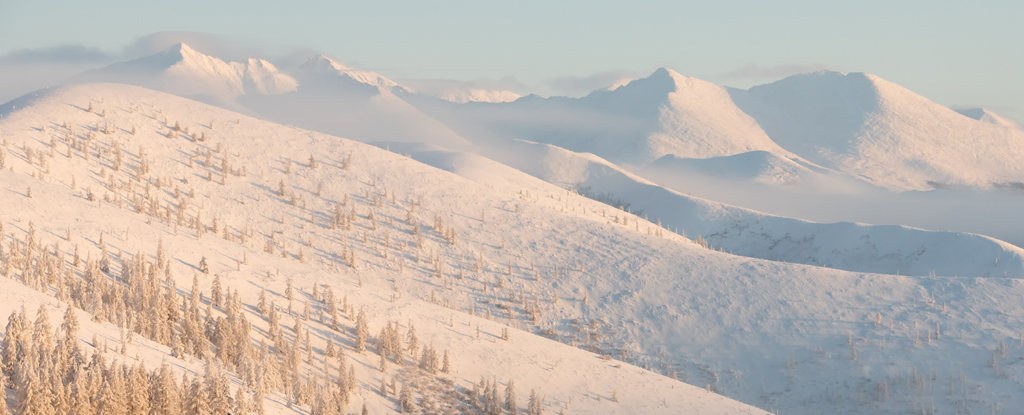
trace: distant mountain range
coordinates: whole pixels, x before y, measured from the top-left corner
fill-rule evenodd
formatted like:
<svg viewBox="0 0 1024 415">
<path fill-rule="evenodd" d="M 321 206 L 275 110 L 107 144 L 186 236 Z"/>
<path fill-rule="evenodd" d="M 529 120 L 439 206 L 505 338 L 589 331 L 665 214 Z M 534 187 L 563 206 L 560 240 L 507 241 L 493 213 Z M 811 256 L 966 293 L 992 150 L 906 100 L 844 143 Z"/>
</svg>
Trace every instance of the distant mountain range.
<svg viewBox="0 0 1024 415">
<path fill-rule="evenodd" d="M 978 186 L 1024 182 L 1024 134 L 1014 122 L 985 109 L 953 111 L 893 83 L 869 74 L 825 71 L 794 76 L 745 90 L 717 85 L 662 68 L 647 77 L 610 90 L 599 90 L 581 98 L 523 96 L 506 91 L 445 90 L 426 95 L 372 72 L 350 68 L 321 55 L 285 72 L 260 59 L 227 63 L 181 44 L 155 55 L 86 72 L 70 82 L 113 82 L 137 85 L 190 98 L 254 116 L 366 142 L 423 142 L 453 149 L 501 145 L 517 139 L 550 144 L 577 152 L 592 153 L 614 163 L 643 166 L 663 158 L 709 161 L 685 163 L 720 175 L 731 164 L 712 161 L 722 157 L 738 157 L 748 163 L 732 176 L 788 182 L 799 167 L 825 174 L 842 173 L 875 186 L 896 190 L 924 190 L 947 186 Z M 775 179 L 748 174 L 752 171 L 773 172 Z"/>
</svg>

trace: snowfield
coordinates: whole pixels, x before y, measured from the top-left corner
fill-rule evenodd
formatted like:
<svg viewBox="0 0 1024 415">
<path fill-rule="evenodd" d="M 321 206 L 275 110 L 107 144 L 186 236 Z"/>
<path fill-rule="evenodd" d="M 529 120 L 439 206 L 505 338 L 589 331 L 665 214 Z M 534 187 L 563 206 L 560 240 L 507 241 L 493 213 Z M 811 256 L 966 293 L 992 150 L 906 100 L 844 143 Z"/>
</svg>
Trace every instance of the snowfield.
<svg viewBox="0 0 1024 415">
<path fill-rule="evenodd" d="M 286 339 L 296 322 L 283 295 L 288 278 L 321 317 L 337 301 L 343 309 L 337 332 L 322 317 L 298 322 L 311 331 L 315 355 L 301 373 L 320 373 L 328 338 L 340 343 L 359 384 L 346 411 L 359 413 L 363 401 L 371 413 L 397 412 L 395 396 L 381 397 L 377 332 L 396 320 L 403 336 L 414 323 L 421 345 L 450 352 L 453 373 L 433 375 L 407 366 L 386 368 L 386 377 L 414 385 L 417 406 L 456 399 L 439 393 L 449 387 L 462 395 L 481 379 L 514 380 L 522 409 L 532 389 L 541 394 L 545 413 L 780 413 L 1002 413 L 1021 404 L 1024 309 L 1020 249 L 982 236 L 849 224 L 825 225 L 774 217 L 693 198 L 650 184 L 597 158 L 521 141 L 510 148 L 538 161 L 524 174 L 478 156 L 429 148 L 380 148 L 338 137 L 263 121 L 162 92 L 115 84 L 86 84 L 41 91 L 0 107 L 0 132 L 7 170 L 0 173 L 6 260 L 12 238 L 24 240 L 31 223 L 43 247 L 61 241 L 60 250 L 70 256 L 77 246 L 83 258 L 100 258 L 99 238 L 104 240 L 114 276 L 131 253 L 154 254 L 162 242 L 178 291 L 185 296 L 196 272 L 202 292 L 212 292 L 212 275 L 240 293 L 251 323 L 254 348 L 273 327 L 256 309 L 263 288 L 281 311 Z M 168 357 L 168 347 L 137 339 L 122 359 L 138 354 L 153 369 L 165 358 L 183 370 L 201 372 L 201 362 Z M 3 280 L 3 311 L 58 302 L 13 280 Z M 629 201 L 650 220 L 581 195 L 560 185 L 578 183 Z M 366 352 L 353 351 L 359 337 L 351 314 L 365 310 L 370 342 Z M 281 390 L 267 396 L 268 412 L 312 412 L 306 405 L 287 406 Z M 92 324 L 82 315 L 82 340 L 94 333 L 120 337 L 113 324 Z M 336 301 L 320 302 L 311 295 L 314 284 L 331 286 Z M 757 258 L 776 251 L 788 261 Z M 802 256 L 823 266 L 796 264 Z M 211 274 L 198 273 L 204 256 Z"/>
</svg>

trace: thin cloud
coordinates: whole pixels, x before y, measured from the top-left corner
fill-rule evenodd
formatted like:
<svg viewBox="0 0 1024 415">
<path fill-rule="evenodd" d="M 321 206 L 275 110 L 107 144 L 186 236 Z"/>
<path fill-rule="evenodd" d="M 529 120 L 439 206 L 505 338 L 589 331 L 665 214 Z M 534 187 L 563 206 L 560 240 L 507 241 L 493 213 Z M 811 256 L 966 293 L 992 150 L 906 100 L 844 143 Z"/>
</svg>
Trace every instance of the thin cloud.
<svg viewBox="0 0 1024 415">
<path fill-rule="evenodd" d="M 489 91 L 507 91 L 519 94 L 523 94 L 529 91 L 529 87 L 513 77 L 505 77 L 497 80 L 484 78 L 466 81 L 443 79 L 397 79 L 396 82 L 409 87 L 415 90 L 430 94 L 437 94 L 455 90 L 468 90 L 475 89 Z"/>
<path fill-rule="evenodd" d="M 112 55 L 95 48 L 89 48 L 79 44 L 68 44 L 42 48 L 16 50 L 0 57 L 0 63 L 9 64 L 56 64 L 85 65 L 110 62 L 117 58 Z"/>
<path fill-rule="evenodd" d="M 134 59 L 154 54 L 166 50 L 179 43 L 184 43 L 193 49 L 201 53 L 219 58 L 226 61 L 239 61 L 254 57 L 261 57 L 266 55 L 262 48 L 253 43 L 218 35 L 200 32 L 180 31 L 163 31 L 139 37 L 125 48 L 122 53 L 124 59 Z"/>
<path fill-rule="evenodd" d="M 625 83 L 632 80 L 639 79 L 640 75 L 634 72 L 625 70 L 618 70 L 595 73 L 591 75 L 582 77 L 574 76 L 563 76 L 550 79 L 546 83 L 551 90 L 557 94 L 574 97 L 583 96 L 588 94 L 596 90 L 605 89 L 615 86 L 620 86 Z"/>
<path fill-rule="evenodd" d="M 822 64 L 788 64 L 769 66 L 765 66 L 749 63 L 739 68 L 719 75 L 723 79 L 743 79 L 752 80 L 779 79 L 794 75 L 827 70 L 837 70 L 836 68 Z"/>
</svg>

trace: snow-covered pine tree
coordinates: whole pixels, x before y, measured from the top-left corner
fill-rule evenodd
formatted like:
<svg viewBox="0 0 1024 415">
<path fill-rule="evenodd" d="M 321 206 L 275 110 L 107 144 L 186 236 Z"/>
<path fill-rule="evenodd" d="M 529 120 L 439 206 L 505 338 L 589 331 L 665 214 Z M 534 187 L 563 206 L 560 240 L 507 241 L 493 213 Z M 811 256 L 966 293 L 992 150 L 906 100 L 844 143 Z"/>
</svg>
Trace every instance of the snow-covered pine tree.
<svg viewBox="0 0 1024 415">
<path fill-rule="evenodd" d="M 17 371 L 17 366 L 27 351 L 21 349 L 24 326 L 23 321 L 18 313 L 15 310 L 10 316 L 6 327 L 2 350 L 0 353 L 0 360 L 4 377 L 4 384 L 8 387 L 15 387 L 15 375 Z"/>
<path fill-rule="evenodd" d="M 261 315 L 266 316 L 268 315 L 269 309 L 267 303 L 266 293 L 266 289 L 262 289 L 260 293 L 258 298 L 257 309 Z"/>
<path fill-rule="evenodd" d="M 510 415 L 518 415 L 517 401 L 515 392 L 514 388 L 514 380 L 510 379 L 506 387 L 505 392 L 505 396 L 504 407 L 508 411 Z"/>
<path fill-rule="evenodd" d="M 542 415 L 543 409 L 541 399 L 538 395 L 535 389 L 531 389 L 530 399 L 528 405 L 528 415 Z"/>
<path fill-rule="evenodd" d="M 112 367 L 110 371 L 110 375 L 105 378 L 101 387 L 98 399 L 97 412 L 105 414 L 123 414 L 127 412 L 128 408 L 128 402 L 123 374 L 121 370 Z M 24 412 L 27 414 L 36 412 Z"/>
<path fill-rule="evenodd" d="M 418 339 L 415 328 L 412 321 L 410 319 L 408 324 L 409 328 L 407 332 L 407 349 L 411 357 L 414 361 L 419 347 Z"/>
<path fill-rule="evenodd" d="M 249 407 L 246 401 L 243 388 L 239 386 L 236 391 L 236 394 L 233 402 L 233 406 L 231 414 L 245 414 L 249 413 Z"/>
<path fill-rule="evenodd" d="M 357 353 L 362 353 L 366 351 L 366 346 L 369 330 L 365 311 L 361 306 L 356 323 L 356 332 L 355 349 Z"/>
<path fill-rule="evenodd" d="M 286 281 L 286 285 L 285 296 L 288 301 L 292 301 L 294 296 L 293 288 L 292 279 L 291 277 L 288 277 Z"/>
<path fill-rule="evenodd" d="M 212 283 L 211 290 L 211 301 L 212 305 L 220 309 L 222 305 L 222 289 L 219 274 L 216 274 Z"/>
<path fill-rule="evenodd" d="M 403 383 L 399 397 L 399 413 L 412 413 L 416 410 L 416 406 L 413 399 L 412 392 L 407 383 Z"/>
<path fill-rule="evenodd" d="M 199 378 L 193 379 L 186 392 L 182 394 L 184 404 L 182 409 L 185 415 L 204 415 L 212 413 L 209 404 L 209 399 L 203 386 Z"/>
<path fill-rule="evenodd" d="M 128 378 L 128 415 L 149 415 L 151 409 L 149 392 L 150 388 L 149 379 L 149 374 L 143 362 L 140 366 L 133 365 Z"/>
<path fill-rule="evenodd" d="M 0 409 L 0 415 L 12 415 L 10 410 L 7 404 L 6 393 L 6 391 L 3 396 L 0 396 Z M 0 160 L 1 163 L 3 161 L 1 160 Z M 0 166 L 1 169 L 3 167 L 1 166 Z"/>
</svg>

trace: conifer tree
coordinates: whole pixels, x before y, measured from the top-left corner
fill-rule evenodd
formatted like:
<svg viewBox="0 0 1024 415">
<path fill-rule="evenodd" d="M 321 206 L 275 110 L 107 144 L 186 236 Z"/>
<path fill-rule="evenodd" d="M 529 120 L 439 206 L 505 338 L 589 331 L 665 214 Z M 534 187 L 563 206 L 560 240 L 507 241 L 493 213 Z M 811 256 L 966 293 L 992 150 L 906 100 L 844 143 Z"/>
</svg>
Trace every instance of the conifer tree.
<svg viewBox="0 0 1024 415">
<path fill-rule="evenodd" d="M 264 397 L 263 393 L 257 390 L 254 394 L 253 399 L 253 411 L 258 415 L 265 415 L 266 413 L 264 405 Z"/>
<path fill-rule="evenodd" d="M 6 393 L 4 393 L 0 398 L 0 415 L 12 415 L 9 408 L 7 404 Z M 1 160 L 0 160 L 1 163 L 3 161 Z M 1 169 L 3 167 L 1 166 L 0 166 Z"/>
<path fill-rule="evenodd" d="M 238 387 L 236 392 L 232 414 L 245 414 L 249 413 L 249 409 L 244 395 L 244 391 L 242 387 Z"/>
<path fill-rule="evenodd" d="M 32 334 L 32 344 L 42 356 L 48 356 L 52 351 L 54 346 L 53 329 L 49 322 L 48 314 L 45 305 L 41 305 L 37 313 L 37 317 Z"/>
<path fill-rule="evenodd" d="M 368 335 L 368 324 L 366 320 L 365 310 L 361 307 L 357 318 L 356 327 L 356 335 L 355 348 L 356 352 L 361 353 L 366 351 L 366 343 Z"/>
<path fill-rule="evenodd" d="M 336 352 L 333 339 L 333 335 L 328 337 L 328 342 L 325 351 L 325 356 L 329 358 L 337 357 L 336 356 Z"/>
<path fill-rule="evenodd" d="M 127 412 L 128 408 L 128 403 L 126 397 L 126 391 L 122 372 L 119 370 L 111 370 L 111 375 L 106 378 L 101 386 L 100 393 L 98 400 L 98 412 L 105 414 L 123 414 Z"/>
<path fill-rule="evenodd" d="M 89 390 L 89 386 L 86 380 L 86 371 L 79 371 L 76 375 L 72 389 L 72 394 L 69 405 L 69 413 L 77 415 L 91 415 L 96 413 L 92 403 L 92 396 Z M 166 413 L 154 413 L 154 415 L 170 415 Z"/>
<path fill-rule="evenodd" d="M 211 288 L 211 301 L 212 305 L 220 309 L 222 305 L 222 289 L 219 274 L 214 277 Z"/>
<path fill-rule="evenodd" d="M 2 367 L 6 386 L 11 387 L 15 385 L 15 375 L 17 367 L 25 353 L 25 350 L 21 350 L 23 331 L 23 322 L 19 314 L 15 311 L 10 316 L 6 327 L 2 351 L 0 354 L 0 361 L 2 361 Z"/>
<path fill-rule="evenodd" d="M 415 360 L 419 345 L 415 327 L 410 318 L 409 323 L 409 328 L 407 334 L 407 341 L 408 349 L 411 359 Z"/>
<path fill-rule="evenodd" d="M 200 381 L 198 378 L 192 380 L 192 382 L 184 396 L 186 397 L 186 403 L 183 409 L 185 414 L 190 415 L 204 415 L 211 414 L 211 409 L 209 405 L 209 400 L 205 389 Z"/>
<path fill-rule="evenodd" d="M 517 415 L 518 413 L 517 403 L 516 396 L 514 388 L 514 381 L 510 379 L 506 387 L 505 392 L 505 400 L 504 405 L 511 415 Z"/>
<path fill-rule="evenodd" d="M 535 389 L 532 389 L 528 406 L 528 415 L 542 415 L 543 411 L 542 406 L 542 402 Z"/>
<path fill-rule="evenodd" d="M 407 383 L 403 383 L 399 397 L 399 407 L 400 413 L 413 413 L 416 409 L 415 403 L 413 402 L 413 398 L 412 393 Z"/>
<path fill-rule="evenodd" d="M 44 391 L 44 386 L 42 382 L 38 377 L 37 371 L 29 359 L 25 359 L 18 364 L 18 374 L 16 394 L 16 412 L 19 414 L 26 414 L 53 415 L 51 403 Z"/>
<path fill-rule="evenodd" d="M 448 350 L 446 349 L 443 356 L 443 361 L 441 371 L 442 373 L 449 374 L 450 372 L 450 364 Z"/>
<path fill-rule="evenodd" d="M 260 293 L 258 298 L 257 309 L 262 315 L 267 316 L 269 311 L 267 303 L 266 294 L 266 290 L 262 289 Z"/>
<path fill-rule="evenodd" d="M 129 414 L 134 415 L 149 415 L 151 409 L 149 393 L 149 376 L 143 362 L 141 366 L 133 366 L 128 381 L 128 400 Z"/>
</svg>

